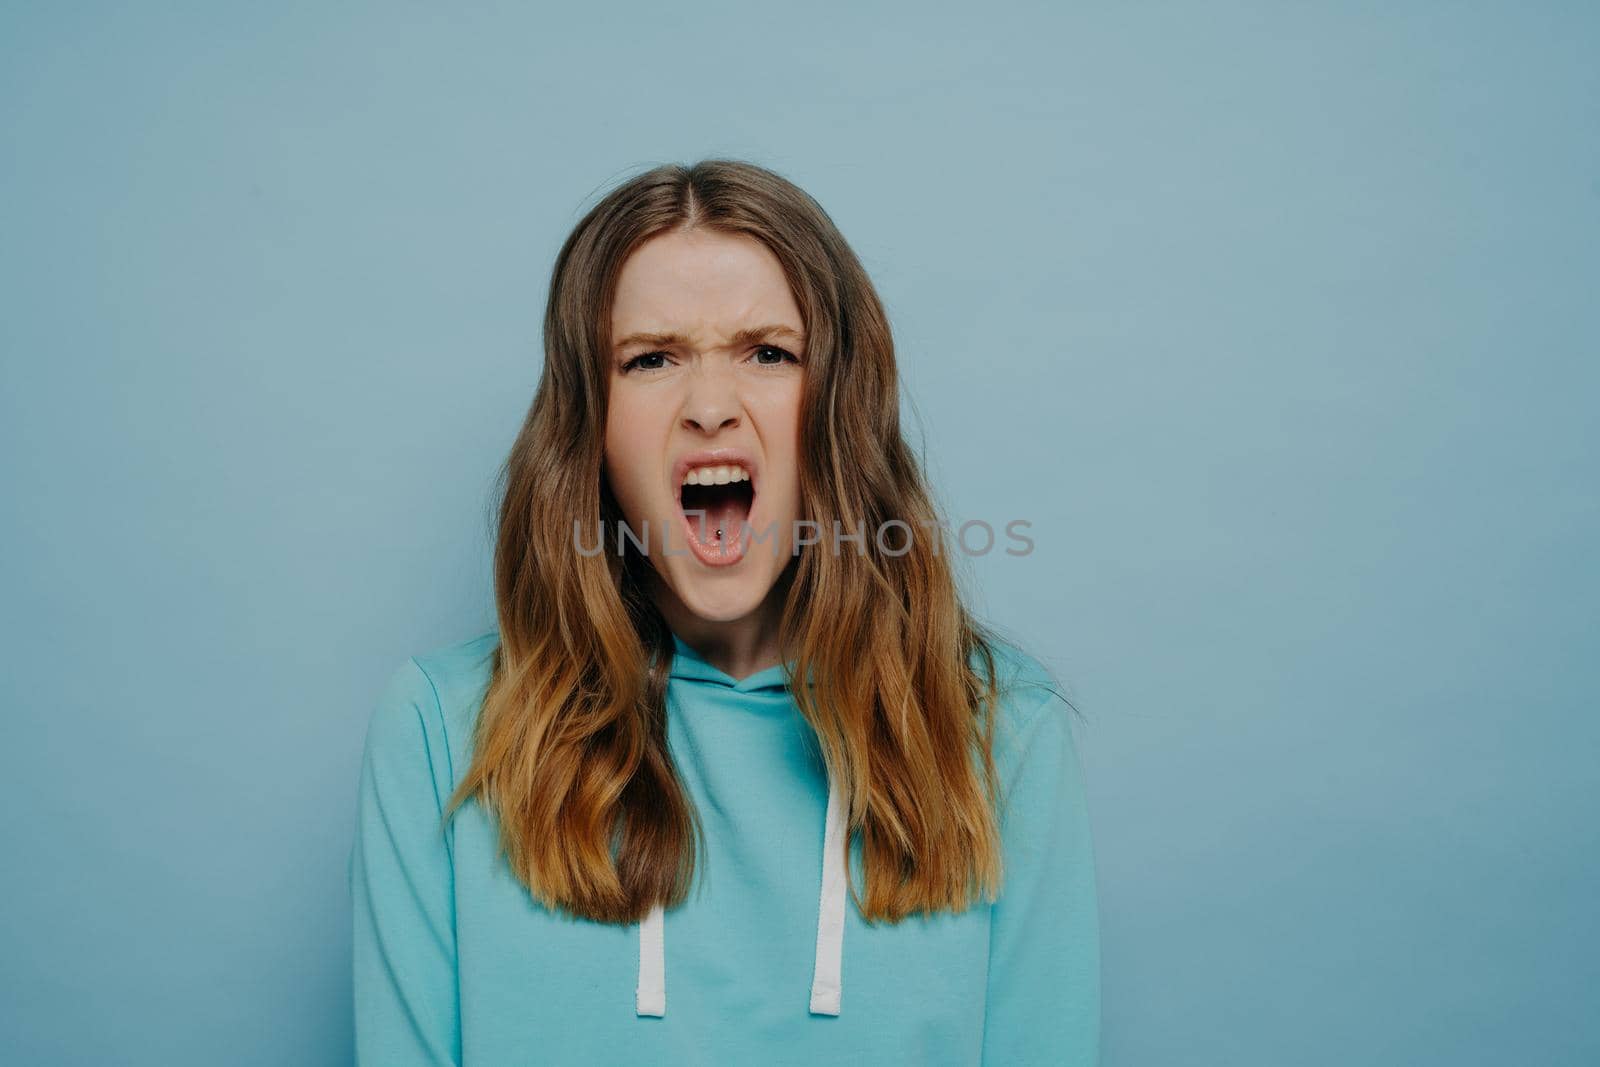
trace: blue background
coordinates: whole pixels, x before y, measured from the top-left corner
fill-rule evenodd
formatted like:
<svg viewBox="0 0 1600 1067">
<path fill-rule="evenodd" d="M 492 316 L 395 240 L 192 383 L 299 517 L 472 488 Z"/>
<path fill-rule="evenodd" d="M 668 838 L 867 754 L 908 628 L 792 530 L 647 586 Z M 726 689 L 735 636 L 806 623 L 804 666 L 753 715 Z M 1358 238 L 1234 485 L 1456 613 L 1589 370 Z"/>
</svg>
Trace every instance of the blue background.
<svg viewBox="0 0 1600 1067">
<path fill-rule="evenodd" d="M 4 660 L 0 1047 L 18 1064 L 340 1064 L 350 1058 L 346 868 L 362 734 L 383 680 L 405 658 L 491 626 L 489 490 L 537 382 L 544 289 L 557 245 L 602 190 L 653 163 L 729 154 L 775 167 L 824 203 L 877 280 L 896 329 L 911 421 L 953 520 L 1032 521 L 1035 553 L 965 560 L 981 608 L 1060 671 L 1080 709 L 1103 892 L 1107 1064 L 1585 1064 L 1599 1061 L 1599 564 L 1600 15 L 1592 4 L 811 6 L 690 3 L 682 6 L 11 4 L 0 10 L 0 567 Z"/>
</svg>

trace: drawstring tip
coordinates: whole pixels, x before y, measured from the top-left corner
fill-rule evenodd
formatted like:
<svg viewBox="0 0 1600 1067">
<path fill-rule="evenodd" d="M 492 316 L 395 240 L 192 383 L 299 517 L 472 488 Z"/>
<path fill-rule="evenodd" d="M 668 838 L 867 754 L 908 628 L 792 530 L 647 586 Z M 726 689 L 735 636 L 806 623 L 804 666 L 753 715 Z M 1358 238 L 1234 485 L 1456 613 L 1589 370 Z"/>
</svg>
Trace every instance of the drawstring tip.
<svg viewBox="0 0 1600 1067">
<path fill-rule="evenodd" d="M 636 989 L 636 1013 L 640 1016 L 663 1017 L 665 1012 L 664 935 L 664 909 L 658 901 L 639 925 L 639 971 Z"/>
</svg>

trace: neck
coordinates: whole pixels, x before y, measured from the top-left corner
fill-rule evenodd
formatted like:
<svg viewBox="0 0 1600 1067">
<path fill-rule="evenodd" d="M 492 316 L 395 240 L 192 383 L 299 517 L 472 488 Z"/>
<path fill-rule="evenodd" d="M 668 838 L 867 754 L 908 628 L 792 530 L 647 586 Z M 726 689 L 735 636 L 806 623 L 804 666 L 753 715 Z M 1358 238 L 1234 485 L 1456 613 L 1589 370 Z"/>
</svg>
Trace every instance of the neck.
<svg viewBox="0 0 1600 1067">
<path fill-rule="evenodd" d="M 792 576 L 792 568 L 787 568 L 760 604 L 747 615 L 729 620 L 707 619 L 692 612 L 652 569 L 649 573 L 647 589 L 671 630 L 687 645 L 714 667 L 739 681 L 782 662 L 780 635 L 782 609 Z"/>
</svg>

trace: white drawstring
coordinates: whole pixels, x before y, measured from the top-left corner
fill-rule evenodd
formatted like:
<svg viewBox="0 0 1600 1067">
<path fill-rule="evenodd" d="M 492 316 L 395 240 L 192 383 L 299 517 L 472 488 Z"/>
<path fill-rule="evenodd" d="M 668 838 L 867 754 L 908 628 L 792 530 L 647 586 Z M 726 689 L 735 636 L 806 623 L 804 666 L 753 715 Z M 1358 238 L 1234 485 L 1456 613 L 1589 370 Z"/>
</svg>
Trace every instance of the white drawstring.
<svg viewBox="0 0 1600 1067">
<path fill-rule="evenodd" d="M 664 963 L 664 915 L 661 903 L 656 903 L 639 926 L 639 976 L 636 991 L 636 1011 L 638 1015 L 665 1016 Z"/>
<path fill-rule="evenodd" d="M 845 814 L 839 793 L 830 778 L 828 799 L 814 976 L 810 1000 L 810 1011 L 814 1014 L 840 1015 L 841 995 L 842 944 L 846 891 L 844 862 Z"/>
<path fill-rule="evenodd" d="M 846 815 L 840 795 L 830 778 L 824 838 L 824 850 L 814 973 L 810 999 L 810 1013 L 836 1016 L 840 1014 L 842 990 L 841 978 L 843 929 L 846 897 L 844 842 L 846 837 Z M 636 991 L 636 1014 L 663 1017 L 665 1013 L 664 954 L 664 914 L 662 906 L 657 902 L 639 925 L 639 973 Z"/>
</svg>

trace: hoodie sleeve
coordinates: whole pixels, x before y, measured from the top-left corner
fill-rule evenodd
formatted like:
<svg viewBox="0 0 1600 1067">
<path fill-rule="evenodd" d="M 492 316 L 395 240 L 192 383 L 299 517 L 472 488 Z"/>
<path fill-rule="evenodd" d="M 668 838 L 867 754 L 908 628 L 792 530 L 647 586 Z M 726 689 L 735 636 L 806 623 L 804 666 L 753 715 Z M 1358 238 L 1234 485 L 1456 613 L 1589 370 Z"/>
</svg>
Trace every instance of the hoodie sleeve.
<svg viewBox="0 0 1600 1067">
<path fill-rule="evenodd" d="M 1069 705 L 1052 691 L 1041 705 L 1019 719 L 1009 738 L 1002 733 L 997 739 L 1007 800 L 1002 812 L 1002 836 L 1005 852 L 1005 880 L 991 913 L 990 958 L 982 1059 L 984 1064 L 1078 1066 L 1099 1064 L 1100 1012 L 1099 931 L 1093 853 L 1083 777 L 1070 726 Z"/>
<path fill-rule="evenodd" d="M 433 684 L 413 658 L 393 674 L 370 717 L 359 781 L 355 837 L 349 861 L 349 882 L 353 911 L 353 998 L 356 1063 L 387 1067 L 459 1064 L 460 1046 L 452 856 L 441 822 L 442 804 L 432 759 L 445 760 L 442 717 Z"/>
</svg>

